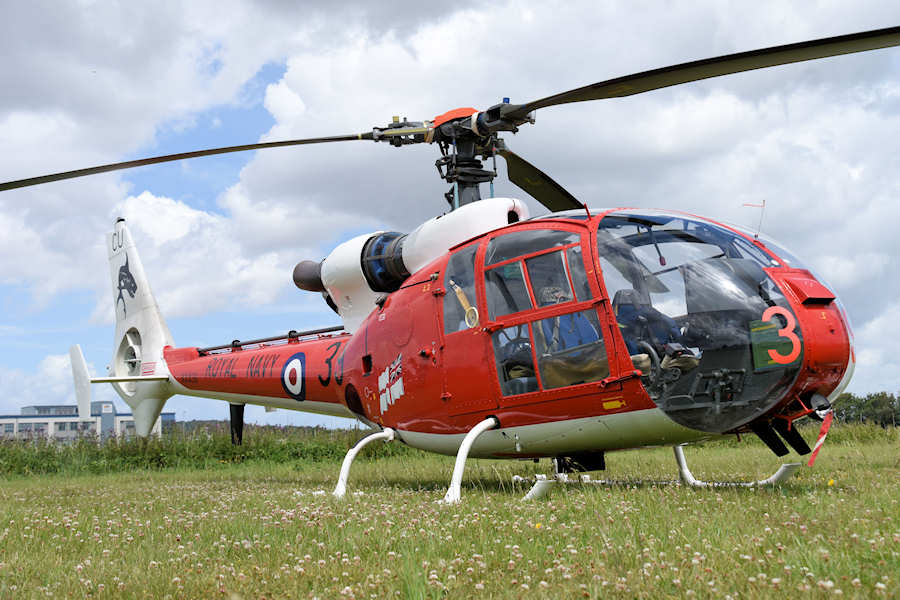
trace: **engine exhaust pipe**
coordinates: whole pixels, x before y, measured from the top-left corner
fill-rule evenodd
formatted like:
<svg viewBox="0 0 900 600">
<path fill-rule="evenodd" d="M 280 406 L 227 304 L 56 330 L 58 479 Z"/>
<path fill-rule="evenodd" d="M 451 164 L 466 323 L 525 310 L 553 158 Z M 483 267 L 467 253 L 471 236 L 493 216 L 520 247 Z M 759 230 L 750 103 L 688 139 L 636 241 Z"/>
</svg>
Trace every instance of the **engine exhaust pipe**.
<svg viewBox="0 0 900 600">
<path fill-rule="evenodd" d="M 302 290 L 314 292 L 321 292 L 325 291 L 325 287 L 322 281 L 321 274 L 321 262 L 305 260 L 300 262 L 294 267 L 293 274 L 293 280 L 296 286 Z"/>
</svg>

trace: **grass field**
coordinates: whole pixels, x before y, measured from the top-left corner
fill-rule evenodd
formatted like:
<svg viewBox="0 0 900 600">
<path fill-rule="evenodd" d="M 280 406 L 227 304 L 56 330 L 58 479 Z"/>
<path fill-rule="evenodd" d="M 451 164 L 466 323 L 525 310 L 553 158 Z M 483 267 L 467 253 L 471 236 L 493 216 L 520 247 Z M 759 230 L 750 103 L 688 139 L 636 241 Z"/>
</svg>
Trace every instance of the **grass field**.
<svg viewBox="0 0 900 600">
<path fill-rule="evenodd" d="M 637 485 L 640 479 L 675 478 L 671 448 L 610 454 L 605 476 L 633 483 L 613 487 L 556 489 L 547 501 L 521 502 L 526 488 L 511 485 L 511 475 L 546 472 L 547 462 L 470 461 L 464 479 L 462 504 L 454 506 L 437 505 L 449 482 L 453 459 L 407 451 L 357 461 L 351 473 L 349 497 L 341 503 L 330 498 L 340 464 L 329 456 L 280 461 L 262 457 L 237 463 L 218 459 L 199 469 L 190 460 L 160 469 L 158 458 L 144 469 L 137 460 L 111 473 L 22 475 L 10 470 L 10 449 L 0 452 L 0 476 L 0 597 L 293 598 L 590 597 L 644 598 L 876 597 L 900 597 L 900 430 L 877 432 L 846 427 L 829 439 L 814 468 L 805 467 L 782 488 L 694 490 L 672 485 Z M 781 463 L 759 443 L 749 440 L 740 445 L 728 441 L 685 450 L 696 477 L 708 479 L 763 478 Z"/>
</svg>

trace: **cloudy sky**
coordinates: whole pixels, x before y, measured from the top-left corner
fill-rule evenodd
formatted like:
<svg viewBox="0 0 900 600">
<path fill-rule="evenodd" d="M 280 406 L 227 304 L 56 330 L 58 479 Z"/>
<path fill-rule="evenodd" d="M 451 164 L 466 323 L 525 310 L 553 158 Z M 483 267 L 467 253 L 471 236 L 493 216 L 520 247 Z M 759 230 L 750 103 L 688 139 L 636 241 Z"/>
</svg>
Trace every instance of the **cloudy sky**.
<svg viewBox="0 0 900 600">
<path fill-rule="evenodd" d="M 460 106 L 488 107 L 506 96 L 519 103 L 615 76 L 718 55 L 900 24 L 900 8 L 884 2 L 580 2 L 450 3 L 452 8 L 422 2 L 340 3 L 219 0 L 186 2 L 20 2 L 6 5 L 0 27 L 0 181 L 146 156 L 258 141 L 364 132 L 399 115 L 420 121 Z M 16 413 L 22 404 L 74 402 L 66 349 L 80 342 L 95 373 L 103 373 L 112 353 L 113 305 L 103 240 L 117 216 L 126 216 L 161 307 L 178 344 L 200 346 L 337 323 L 318 297 L 303 294 L 291 285 L 291 269 L 299 259 L 320 259 L 340 240 L 374 229 L 408 230 L 445 209 L 445 184 L 434 175 L 434 147 L 398 148 L 359 142 L 206 158 L 0 193 L 0 413 Z M 900 49 L 889 49 L 725 77 L 622 99 L 539 110 L 536 124 L 505 140 L 591 206 L 661 207 L 684 210 L 756 228 L 760 212 L 742 204 L 768 202 L 761 230 L 790 248 L 837 290 L 854 324 L 859 362 L 851 392 L 900 391 L 900 280 L 898 276 L 900 187 Z M 167 405 L 179 418 L 227 418 L 227 404 L 176 396 Z M 248 408 L 249 421 L 321 423 L 321 418 Z M 498 183 L 498 195 L 522 196 L 510 184 Z M 95 398 L 113 398 L 109 389 L 94 387 Z"/>
</svg>

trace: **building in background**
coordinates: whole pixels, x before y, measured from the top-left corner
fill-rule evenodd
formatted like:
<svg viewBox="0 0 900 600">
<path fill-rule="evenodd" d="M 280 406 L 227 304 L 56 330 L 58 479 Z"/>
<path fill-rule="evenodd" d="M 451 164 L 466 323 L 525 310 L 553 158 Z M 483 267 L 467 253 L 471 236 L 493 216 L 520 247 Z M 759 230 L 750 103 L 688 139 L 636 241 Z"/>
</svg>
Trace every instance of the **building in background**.
<svg viewBox="0 0 900 600">
<path fill-rule="evenodd" d="M 0 438 L 39 438 L 43 437 L 60 441 L 71 440 L 83 435 L 98 436 L 102 439 L 113 437 L 130 437 L 134 435 L 134 421 L 132 413 L 118 413 L 114 404 L 107 401 L 91 402 L 91 415 L 89 419 L 83 420 L 79 419 L 77 405 L 36 405 L 22 407 L 20 415 L 0 415 Z M 164 428 L 169 426 L 175 422 L 175 412 L 163 412 L 152 427 L 151 434 L 159 436 Z"/>
</svg>

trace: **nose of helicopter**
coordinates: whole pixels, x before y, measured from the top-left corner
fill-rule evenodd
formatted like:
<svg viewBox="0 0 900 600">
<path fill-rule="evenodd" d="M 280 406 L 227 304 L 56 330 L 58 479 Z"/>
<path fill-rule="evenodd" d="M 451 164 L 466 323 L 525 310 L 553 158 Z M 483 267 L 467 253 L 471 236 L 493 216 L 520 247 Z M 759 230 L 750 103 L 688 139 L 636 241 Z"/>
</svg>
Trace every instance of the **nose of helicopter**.
<svg viewBox="0 0 900 600">
<path fill-rule="evenodd" d="M 687 427 L 711 433 L 721 433 L 750 430 L 762 434 L 813 411 L 826 409 L 848 384 L 855 364 L 851 330 L 844 311 L 832 292 L 807 271 L 772 268 L 765 271 L 784 294 L 755 317 L 750 313 L 710 314 L 694 319 L 684 337 L 695 341 L 694 351 L 669 343 L 646 387 L 658 406 L 673 420 Z"/>
<path fill-rule="evenodd" d="M 846 313 L 836 298 L 807 272 L 800 281 L 786 278 L 779 283 L 819 291 L 806 296 L 798 291 L 795 299 L 801 300 L 795 308 L 800 327 L 805 334 L 804 359 L 796 379 L 781 401 L 762 416 L 749 423 L 749 428 L 779 457 L 789 452 L 782 440 L 802 455 L 812 452 L 807 442 L 790 423 L 811 413 L 821 419 L 832 408 L 832 404 L 848 385 L 855 367 L 855 355 L 852 331 Z M 826 420 L 823 431 L 827 431 L 830 421 Z"/>
<path fill-rule="evenodd" d="M 641 380 L 650 397 L 669 418 L 686 427 L 711 434 L 778 429 L 815 409 L 826 408 L 847 383 L 854 363 L 849 322 L 834 293 L 796 258 L 766 238 L 696 217 L 662 210 L 619 209 L 605 214 L 597 226 L 599 264 L 618 327 L 634 364 L 644 375 Z"/>
<path fill-rule="evenodd" d="M 842 304 L 838 299 L 835 299 L 835 305 L 839 313 L 843 327 L 846 332 L 847 342 L 847 359 L 845 368 L 842 376 L 837 386 L 827 397 L 829 405 L 833 405 L 836 399 L 842 394 L 849 384 L 855 371 L 856 359 L 854 336 L 850 320 Z"/>
<path fill-rule="evenodd" d="M 833 292 L 808 271 L 782 271 L 770 273 L 773 279 L 785 293 L 797 318 L 796 328 L 802 336 L 802 342 L 798 342 L 803 354 L 802 368 L 786 397 L 789 402 L 795 398 L 805 401 L 815 394 L 832 401 L 846 388 L 852 376 L 855 365 L 852 330 L 845 310 Z M 786 407 L 789 417 L 801 407 Z M 778 334 L 791 336 L 786 325 Z"/>
</svg>

